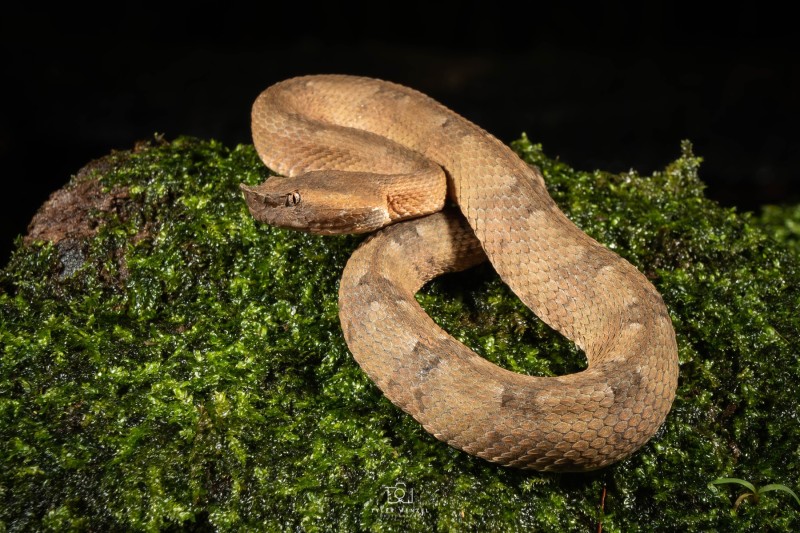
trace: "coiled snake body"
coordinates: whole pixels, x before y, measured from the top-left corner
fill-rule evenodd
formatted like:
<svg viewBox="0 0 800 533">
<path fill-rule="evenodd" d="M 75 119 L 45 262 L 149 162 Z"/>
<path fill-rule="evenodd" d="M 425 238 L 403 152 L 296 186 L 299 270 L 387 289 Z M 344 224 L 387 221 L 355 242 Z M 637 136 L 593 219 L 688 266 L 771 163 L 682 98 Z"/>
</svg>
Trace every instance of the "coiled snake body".
<svg viewBox="0 0 800 533">
<path fill-rule="evenodd" d="M 310 76 L 283 81 L 260 94 L 252 109 L 254 145 L 265 164 L 280 175 L 257 187 L 242 186 L 250 210 L 257 219 L 280 226 L 321 233 L 373 231 L 389 223 L 439 211 L 449 196 L 464 216 L 443 212 L 386 227 L 366 241 L 351 257 L 343 274 L 339 295 L 341 323 L 348 346 L 362 368 L 392 402 L 417 419 L 431 435 L 459 449 L 503 465 L 541 470 L 595 470 L 628 456 L 645 443 L 662 424 L 673 402 L 679 373 L 674 329 L 659 293 L 636 268 L 583 233 L 558 208 L 546 190 L 542 176 L 491 135 L 419 92 L 389 82 L 349 76 Z M 589 367 L 578 373 L 556 377 L 534 377 L 513 373 L 486 361 L 439 328 L 415 301 L 414 293 L 432 277 L 479 263 L 486 257 L 517 296 L 546 323 L 576 343 L 586 354 Z"/>
</svg>

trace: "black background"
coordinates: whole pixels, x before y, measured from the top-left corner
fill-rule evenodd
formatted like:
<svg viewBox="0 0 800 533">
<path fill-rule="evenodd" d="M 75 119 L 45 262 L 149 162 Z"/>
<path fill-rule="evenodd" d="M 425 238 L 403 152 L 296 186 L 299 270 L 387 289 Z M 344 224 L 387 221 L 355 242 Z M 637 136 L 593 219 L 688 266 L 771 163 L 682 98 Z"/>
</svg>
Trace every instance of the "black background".
<svg viewBox="0 0 800 533">
<path fill-rule="evenodd" d="M 368 75 L 396 81 L 426 92 L 507 142 L 525 132 L 547 152 L 581 169 L 652 172 L 678 157 L 680 140 L 689 138 L 706 163 L 700 170 L 711 198 L 750 211 L 763 204 L 797 202 L 800 198 L 800 131 L 800 71 L 794 16 L 762 5 L 726 3 L 724 12 L 703 13 L 673 2 L 648 2 L 629 7 L 619 3 L 567 4 L 463 2 L 437 6 L 414 2 L 372 3 L 361 9 L 286 2 L 253 10 L 227 4 L 195 4 L 182 10 L 136 4 L 79 14 L 72 5 L 49 11 L 38 7 L 0 14 L 0 37 L 4 61 L 0 97 L 0 210 L 0 265 L 5 264 L 15 235 L 22 234 L 38 206 L 86 162 L 161 132 L 168 140 L 183 134 L 218 139 L 230 145 L 249 142 L 249 107 L 257 94 L 272 83 L 294 75 L 332 72 Z"/>
</svg>

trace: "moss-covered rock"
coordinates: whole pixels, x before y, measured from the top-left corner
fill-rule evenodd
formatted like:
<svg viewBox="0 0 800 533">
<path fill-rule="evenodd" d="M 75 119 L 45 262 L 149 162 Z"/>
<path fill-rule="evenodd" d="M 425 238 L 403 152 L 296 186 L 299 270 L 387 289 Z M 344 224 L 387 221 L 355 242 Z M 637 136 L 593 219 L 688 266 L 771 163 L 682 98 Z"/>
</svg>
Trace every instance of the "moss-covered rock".
<svg viewBox="0 0 800 533">
<path fill-rule="evenodd" d="M 602 518 L 604 531 L 666 530 L 781 531 L 800 530 L 800 508 L 785 493 L 773 492 L 731 511 L 738 492 L 726 485 L 713 492 L 707 484 L 718 477 L 741 477 L 757 484 L 782 483 L 796 488 L 800 479 L 800 357 L 800 277 L 797 236 L 784 210 L 757 219 L 705 200 L 696 159 L 687 143 L 679 160 L 652 176 L 577 171 L 547 157 L 524 137 L 514 146 L 526 160 L 542 168 L 554 199 L 581 228 L 638 266 L 661 291 L 673 317 L 680 348 L 681 374 L 677 400 L 662 431 L 632 458 L 596 473 L 562 475 L 531 473 L 500 468 L 443 445 L 386 400 L 350 357 L 337 321 L 337 282 L 358 237 L 317 238 L 254 224 L 241 199 L 238 182 L 257 183 L 268 175 L 250 146 L 228 147 L 186 138 L 114 154 L 82 171 L 41 213 L 0 277 L 0 530 L 156 530 L 160 529 L 369 530 L 493 530 L 588 531 Z M 485 266 L 434 283 L 418 298 L 440 324 L 489 359 L 515 371 L 552 376 L 582 367 L 580 352 L 537 320 Z"/>
</svg>

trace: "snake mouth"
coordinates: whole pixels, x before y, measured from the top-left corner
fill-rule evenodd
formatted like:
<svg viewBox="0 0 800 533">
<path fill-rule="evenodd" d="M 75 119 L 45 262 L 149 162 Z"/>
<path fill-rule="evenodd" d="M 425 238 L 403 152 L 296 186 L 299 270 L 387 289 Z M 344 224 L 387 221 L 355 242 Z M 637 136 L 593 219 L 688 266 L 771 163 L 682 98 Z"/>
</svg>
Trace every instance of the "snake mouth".
<svg viewBox="0 0 800 533">
<path fill-rule="evenodd" d="M 388 224 L 390 220 L 387 211 L 381 207 L 360 207 L 347 209 L 325 209 L 316 210 L 304 223 L 307 227 L 292 227 L 311 233 L 325 235 L 348 234 L 356 234 L 372 232 Z"/>
</svg>

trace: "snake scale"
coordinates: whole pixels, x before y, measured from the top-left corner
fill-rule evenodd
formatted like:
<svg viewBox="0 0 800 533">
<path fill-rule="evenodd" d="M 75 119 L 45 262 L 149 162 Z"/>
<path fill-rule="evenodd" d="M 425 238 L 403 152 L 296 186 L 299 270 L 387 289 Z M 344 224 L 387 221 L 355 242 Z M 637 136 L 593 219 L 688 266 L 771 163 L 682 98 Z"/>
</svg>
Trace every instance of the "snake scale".
<svg viewBox="0 0 800 533">
<path fill-rule="evenodd" d="M 257 187 L 242 186 L 251 213 L 261 222 L 323 234 L 377 231 L 355 251 L 344 270 L 339 293 L 340 319 L 347 344 L 358 363 L 389 399 L 412 416 L 434 437 L 466 452 L 503 465 L 547 471 L 581 471 L 598 469 L 627 457 L 649 440 L 664 421 L 675 396 L 678 376 L 677 345 L 670 317 L 657 290 L 636 268 L 585 234 L 560 211 L 546 190 L 543 177 L 493 136 L 425 95 L 394 83 L 361 77 L 324 75 L 293 78 L 270 87 L 257 98 L 252 110 L 253 141 L 263 163 L 283 177 L 273 177 Z M 443 273 L 467 268 L 487 258 L 511 290 L 547 324 L 577 344 L 589 360 L 586 370 L 556 378 L 519 375 L 488 362 L 439 328 L 417 303 L 414 295 L 427 281 Z M 459 208 L 441 211 L 448 198 Z"/>
</svg>

